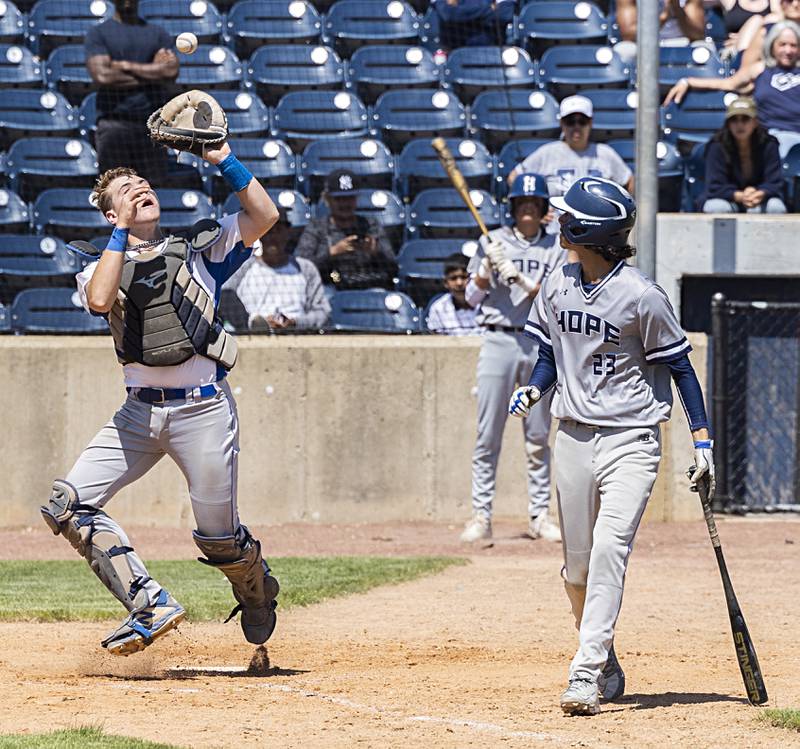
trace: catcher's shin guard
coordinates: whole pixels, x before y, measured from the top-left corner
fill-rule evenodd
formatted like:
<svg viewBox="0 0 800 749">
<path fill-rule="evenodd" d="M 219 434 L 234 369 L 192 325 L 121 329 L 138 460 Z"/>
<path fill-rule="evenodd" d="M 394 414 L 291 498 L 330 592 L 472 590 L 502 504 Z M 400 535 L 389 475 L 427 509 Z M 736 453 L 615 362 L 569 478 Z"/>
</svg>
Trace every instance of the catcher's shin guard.
<svg viewBox="0 0 800 749">
<path fill-rule="evenodd" d="M 238 603 L 226 621 L 228 621 L 241 611 L 241 624 L 244 635 L 248 642 L 259 645 L 267 641 L 274 630 L 276 623 L 276 600 L 279 590 L 278 581 L 270 575 L 270 569 L 262 557 L 260 543 L 252 537 L 245 526 L 240 526 L 235 535 L 220 537 L 205 537 L 193 531 L 193 539 L 200 550 L 208 558 L 197 558 L 201 562 L 220 569 L 231 583 L 234 596 Z"/>
</svg>

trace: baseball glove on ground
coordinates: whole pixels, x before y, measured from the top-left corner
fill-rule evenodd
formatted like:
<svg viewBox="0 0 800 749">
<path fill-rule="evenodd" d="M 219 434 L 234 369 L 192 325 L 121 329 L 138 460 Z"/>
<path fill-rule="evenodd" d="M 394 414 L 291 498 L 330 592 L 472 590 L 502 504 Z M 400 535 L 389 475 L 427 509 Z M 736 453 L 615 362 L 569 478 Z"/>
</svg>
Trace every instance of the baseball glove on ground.
<svg viewBox="0 0 800 749">
<path fill-rule="evenodd" d="M 204 149 L 219 147 L 226 139 L 228 134 L 227 117 L 219 104 L 211 95 L 199 90 L 192 90 L 176 96 L 150 115 L 147 124 L 151 139 L 172 148 L 202 156 Z"/>
</svg>

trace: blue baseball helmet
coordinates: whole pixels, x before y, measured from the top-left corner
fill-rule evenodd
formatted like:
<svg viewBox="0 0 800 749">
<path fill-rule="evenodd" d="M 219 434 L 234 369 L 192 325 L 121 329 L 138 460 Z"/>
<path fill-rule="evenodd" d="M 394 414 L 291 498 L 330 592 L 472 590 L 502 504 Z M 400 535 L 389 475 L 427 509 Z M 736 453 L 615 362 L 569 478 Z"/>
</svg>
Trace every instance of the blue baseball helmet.
<svg viewBox="0 0 800 749">
<path fill-rule="evenodd" d="M 517 176 L 512 183 L 510 191 L 508 195 L 509 199 L 520 197 L 539 197 L 549 201 L 549 193 L 546 180 L 542 175 L 533 173 L 522 173 Z"/>
<path fill-rule="evenodd" d="M 606 246 L 622 248 L 628 245 L 628 236 L 635 222 L 636 214 L 636 204 L 631 195 L 622 187 L 610 180 L 596 177 L 582 177 L 573 184 L 564 196 L 551 198 L 550 203 L 556 208 L 570 215 L 569 219 L 561 224 L 561 232 L 571 244 L 586 246 Z"/>
</svg>

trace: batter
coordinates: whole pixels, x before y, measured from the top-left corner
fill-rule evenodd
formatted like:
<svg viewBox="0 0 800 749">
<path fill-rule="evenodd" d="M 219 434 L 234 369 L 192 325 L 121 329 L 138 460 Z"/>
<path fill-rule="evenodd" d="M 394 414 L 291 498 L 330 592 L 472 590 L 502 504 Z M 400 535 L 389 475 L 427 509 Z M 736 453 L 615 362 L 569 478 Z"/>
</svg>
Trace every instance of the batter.
<svg viewBox="0 0 800 749">
<path fill-rule="evenodd" d="M 160 208 L 156 193 L 132 168 L 111 169 L 99 177 L 93 198 L 114 230 L 105 250 L 99 253 L 86 243 L 71 243 L 71 247 L 94 261 L 77 275 L 78 293 L 87 312 L 107 317 L 128 393 L 126 402 L 88 445 L 64 479 L 55 480 L 49 503 L 40 510 L 53 533 L 63 535 L 86 560 L 105 586 L 130 611 L 127 619 L 101 642 L 114 655 L 126 655 L 142 650 L 174 627 L 186 616 L 183 607 L 150 575 L 120 525 L 102 509 L 117 492 L 146 473 L 165 455 L 170 455 L 186 477 L 197 528 L 192 535 L 207 564 L 218 568 L 230 581 L 238 604 L 230 616 L 242 611 L 241 625 L 247 641 L 262 645 L 274 631 L 277 584 L 261 554 L 260 544 L 239 521 L 236 497 L 239 428 L 235 403 L 224 377 L 236 361 L 236 341 L 225 332 L 215 313 L 222 285 L 249 256 L 251 245 L 275 223 L 279 213 L 263 188 L 224 144 L 203 154 L 206 161 L 215 164 L 240 200 L 242 211 L 216 221 L 202 220 L 185 236 L 164 236 L 159 226 Z"/>
<path fill-rule="evenodd" d="M 514 416 L 527 417 L 531 407 L 553 388 L 552 415 L 560 421 L 556 438 L 556 482 L 564 550 L 562 574 L 579 633 L 579 648 L 569 667 L 569 686 L 561 698 L 561 707 L 567 714 L 594 714 L 600 711 L 599 696 L 614 700 L 624 693 L 625 677 L 613 649 L 615 626 L 621 605 L 625 573 L 633 541 L 657 474 L 661 451 L 659 424 L 670 418 L 672 402 L 670 376 L 674 379 L 687 412 L 695 450 L 695 466 L 690 479 L 693 485 L 707 473 L 713 483 L 714 465 L 702 392 L 687 355 L 691 348 L 663 289 L 624 261 L 636 252 L 627 242 L 635 220 L 635 202 L 625 190 L 609 180 L 587 177 L 579 179 L 562 198 L 552 198 L 551 203 L 565 214 L 560 217 L 561 243 L 577 260 L 558 269 L 547 278 L 532 308 L 525 330 L 539 341 L 539 355 L 528 385 L 514 392 L 508 409 Z"/>
<path fill-rule="evenodd" d="M 495 494 L 496 474 L 507 414 L 507 399 L 516 386 L 528 381 L 536 354 L 537 346 L 534 340 L 524 335 L 524 327 L 532 302 L 546 276 L 566 260 L 566 252 L 556 245 L 555 237 L 546 234 L 541 224 L 548 207 L 548 191 L 545 179 L 540 175 L 527 173 L 516 176 L 509 194 L 514 224 L 491 231 L 487 237 L 482 237 L 478 251 L 470 262 L 471 277 L 466 294 L 467 303 L 477 308 L 476 320 L 485 332 L 477 369 L 478 415 L 477 438 L 472 460 L 472 516 L 461 536 L 464 543 L 491 539 L 492 502 Z M 548 439 L 550 424 L 549 408 L 538 409 L 525 419 L 523 428 L 528 470 L 528 532 L 531 537 L 560 541 L 559 529 L 549 521 L 547 511 L 550 497 L 549 450 Z"/>
</svg>

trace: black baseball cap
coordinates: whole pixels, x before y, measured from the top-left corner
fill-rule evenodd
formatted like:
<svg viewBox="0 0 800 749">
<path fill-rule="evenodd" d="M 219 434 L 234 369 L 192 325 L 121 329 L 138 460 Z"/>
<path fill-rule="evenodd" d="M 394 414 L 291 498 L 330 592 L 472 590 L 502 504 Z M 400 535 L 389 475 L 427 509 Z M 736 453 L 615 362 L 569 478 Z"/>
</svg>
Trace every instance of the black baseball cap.
<svg viewBox="0 0 800 749">
<path fill-rule="evenodd" d="M 354 174 L 350 171 L 346 169 L 337 169 L 330 173 L 325 180 L 325 191 L 330 196 L 341 196 L 354 195 L 356 190 L 356 179 Z"/>
</svg>

